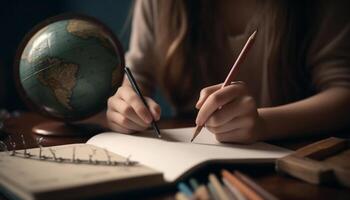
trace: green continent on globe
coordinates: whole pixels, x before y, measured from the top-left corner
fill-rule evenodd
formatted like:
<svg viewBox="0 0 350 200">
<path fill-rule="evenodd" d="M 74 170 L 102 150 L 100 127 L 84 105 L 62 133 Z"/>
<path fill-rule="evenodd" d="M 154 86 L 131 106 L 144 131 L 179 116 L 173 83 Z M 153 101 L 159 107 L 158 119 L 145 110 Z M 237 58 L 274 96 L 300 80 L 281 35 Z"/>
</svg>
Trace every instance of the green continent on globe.
<svg viewBox="0 0 350 200">
<path fill-rule="evenodd" d="M 77 82 L 76 77 L 78 70 L 79 66 L 76 64 L 64 62 L 57 58 L 49 58 L 44 61 L 47 68 L 38 74 L 38 80 L 46 87 L 50 88 L 59 102 L 67 108 L 71 110 L 72 106 L 70 104 L 70 100 L 72 93 L 72 91 Z"/>
</svg>

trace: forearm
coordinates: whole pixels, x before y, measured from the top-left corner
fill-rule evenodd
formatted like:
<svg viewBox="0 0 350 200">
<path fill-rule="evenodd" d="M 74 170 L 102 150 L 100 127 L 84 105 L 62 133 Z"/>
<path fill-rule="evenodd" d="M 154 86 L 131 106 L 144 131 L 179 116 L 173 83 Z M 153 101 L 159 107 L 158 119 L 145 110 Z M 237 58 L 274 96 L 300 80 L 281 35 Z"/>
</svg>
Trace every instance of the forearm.
<svg viewBox="0 0 350 200">
<path fill-rule="evenodd" d="M 350 124 L 350 89 L 342 88 L 331 88 L 308 98 L 292 103 L 281 106 L 266 108 L 261 108 L 257 110 L 265 125 L 267 134 L 265 139 L 275 139 L 289 137 L 294 137 L 299 135 L 318 134 L 340 130 L 345 128 L 349 128 Z"/>
</svg>

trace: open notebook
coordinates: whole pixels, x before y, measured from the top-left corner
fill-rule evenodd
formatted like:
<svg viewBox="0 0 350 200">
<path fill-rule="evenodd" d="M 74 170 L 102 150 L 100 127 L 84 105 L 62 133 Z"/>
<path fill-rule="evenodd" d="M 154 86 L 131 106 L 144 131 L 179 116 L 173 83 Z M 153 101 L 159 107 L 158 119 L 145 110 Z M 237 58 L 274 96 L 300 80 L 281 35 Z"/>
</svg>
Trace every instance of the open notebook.
<svg viewBox="0 0 350 200">
<path fill-rule="evenodd" d="M 194 128 L 181 128 L 179 129 L 161 129 L 162 139 L 157 139 L 151 131 L 136 135 L 115 134 L 114 132 L 100 134 L 91 138 L 87 143 L 97 146 L 105 148 L 122 156 L 126 156 L 131 155 L 133 159 L 159 171 L 163 172 L 166 181 L 174 181 L 193 168 L 206 162 L 215 161 L 221 161 L 241 163 L 246 162 L 272 162 L 277 158 L 283 157 L 291 151 L 265 143 L 256 143 L 252 145 L 243 145 L 223 144 L 218 142 L 213 135 L 207 129 L 203 129 L 201 133 L 196 138 L 192 144 L 190 141 Z"/>
<path fill-rule="evenodd" d="M 204 128 L 193 144 L 189 142 L 193 132 L 193 128 L 183 128 L 179 129 L 161 129 L 162 139 L 155 138 L 153 133 L 149 131 L 135 135 L 128 135 L 111 132 L 102 133 L 93 137 L 85 144 L 75 144 L 52 147 L 60 158 L 71 157 L 71 148 L 76 147 L 76 156 L 82 159 L 87 158 L 92 148 L 98 150 L 95 159 L 106 159 L 103 149 L 110 151 L 112 156 L 112 160 L 121 161 L 130 156 L 132 161 L 139 161 L 139 165 L 126 167 L 118 166 L 98 166 L 78 164 L 47 162 L 9 156 L 5 152 L 0 153 L 0 183 L 2 190 L 14 197 L 20 197 L 26 199 L 52 199 L 56 198 L 63 199 L 89 197 L 110 193 L 120 192 L 132 189 L 150 187 L 177 181 L 185 175 L 206 162 L 222 162 L 233 163 L 256 162 L 272 162 L 276 159 L 287 155 L 290 151 L 276 146 L 263 143 L 258 143 L 251 145 L 238 145 L 218 143 L 212 134 Z M 37 154 L 39 149 L 30 149 L 30 154 Z M 47 149 L 42 153 L 49 155 Z"/>
</svg>

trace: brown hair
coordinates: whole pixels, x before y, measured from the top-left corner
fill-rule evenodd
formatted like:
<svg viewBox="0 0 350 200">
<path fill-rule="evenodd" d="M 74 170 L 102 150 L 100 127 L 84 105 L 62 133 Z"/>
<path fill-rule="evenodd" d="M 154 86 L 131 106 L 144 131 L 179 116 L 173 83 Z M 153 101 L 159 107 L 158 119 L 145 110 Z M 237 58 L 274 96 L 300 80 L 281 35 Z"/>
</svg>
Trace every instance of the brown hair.
<svg viewBox="0 0 350 200">
<path fill-rule="evenodd" d="M 270 87 L 274 87 L 269 91 L 277 91 L 277 93 L 271 94 L 273 104 L 278 105 L 304 98 L 313 92 L 309 81 L 310 79 L 310 75 L 305 66 L 305 57 L 307 50 L 307 45 L 310 39 L 310 33 L 307 27 L 310 27 L 309 18 L 310 13 L 309 5 L 311 1 L 293 0 L 262 0 L 259 26 L 264 32 L 266 38 L 264 42 L 267 58 L 267 62 L 269 73 L 276 76 L 276 82 L 272 82 L 270 78 Z"/>
<path fill-rule="evenodd" d="M 222 14 L 225 1 L 199 0 L 172 0 L 162 1 L 158 1 L 159 11 L 159 16 L 157 29 L 158 43 L 162 59 L 162 65 L 160 68 L 160 77 L 159 81 L 166 91 L 171 91 L 169 94 L 176 104 L 182 104 L 199 92 L 200 87 L 217 83 L 210 78 L 215 77 L 215 68 L 230 64 L 233 61 L 222 60 L 225 48 L 227 51 L 228 37 L 227 22 Z M 304 1 L 296 0 L 263 0 L 257 1 L 259 10 L 253 18 L 252 22 L 246 30 L 250 33 L 259 26 L 259 34 L 264 34 L 265 49 L 264 53 L 268 54 L 267 64 L 269 67 L 269 72 L 273 74 L 278 74 L 277 83 L 268 84 L 276 89 L 271 91 L 280 91 L 276 94 L 271 94 L 274 99 L 284 99 L 280 102 L 274 102 L 274 104 L 280 104 L 297 99 L 302 98 L 305 94 L 305 80 L 308 80 L 308 76 L 303 65 L 303 57 L 305 50 L 307 20 L 305 20 L 305 5 Z M 293 88 L 293 91 L 288 91 L 288 95 L 285 94 L 287 88 Z M 292 92 L 294 99 L 287 99 Z"/>
<path fill-rule="evenodd" d="M 200 88 L 214 83 L 215 71 L 212 66 L 218 67 L 229 64 L 221 59 L 219 59 L 223 50 L 227 44 L 227 26 L 224 20 L 217 19 L 224 19 L 221 10 L 222 8 L 220 3 L 210 0 L 196 0 L 192 1 L 182 0 L 177 1 L 158 1 L 159 11 L 159 22 L 157 31 L 159 38 L 159 48 L 164 54 L 160 71 L 161 75 L 159 80 L 167 91 L 172 91 L 169 94 L 176 104 L 180 105 L 192 98 L 197 98 Z"/>
</svg>

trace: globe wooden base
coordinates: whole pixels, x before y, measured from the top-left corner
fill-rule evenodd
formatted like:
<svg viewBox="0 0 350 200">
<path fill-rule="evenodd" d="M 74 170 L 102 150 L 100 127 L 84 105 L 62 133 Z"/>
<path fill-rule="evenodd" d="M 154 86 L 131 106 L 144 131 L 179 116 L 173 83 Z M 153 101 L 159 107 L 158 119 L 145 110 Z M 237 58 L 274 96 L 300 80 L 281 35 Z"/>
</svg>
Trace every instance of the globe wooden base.
<svg viewBox="0 0 350 200">
<path fill-rule="evenodd" d="M 103 132 L 104 129 L 100 126 L 96 124 L 90 123 L 77 123 L 71 124 L 73 123 L 55 122 L 45 122 L 37 125 L 32 128 L 32 131 L 36 134 L 46 136 L 85 136 L 94 135 L 98 133 Z"/>
</svg>

